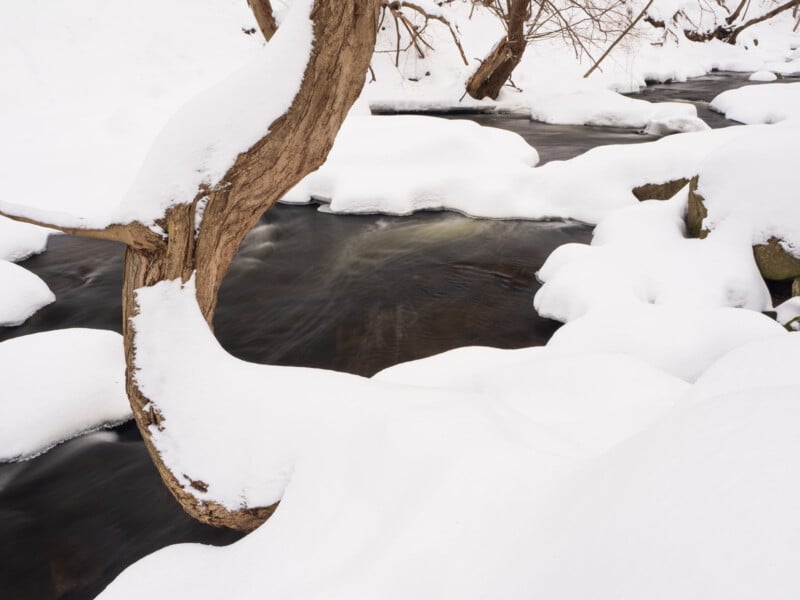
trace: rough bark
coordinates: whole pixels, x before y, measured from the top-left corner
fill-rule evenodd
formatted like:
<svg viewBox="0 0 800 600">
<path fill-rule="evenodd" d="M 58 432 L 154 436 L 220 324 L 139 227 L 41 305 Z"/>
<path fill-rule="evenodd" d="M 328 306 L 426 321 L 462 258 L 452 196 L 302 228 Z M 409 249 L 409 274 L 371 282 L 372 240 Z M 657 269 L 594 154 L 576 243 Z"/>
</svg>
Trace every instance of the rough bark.
<svg viewBox="0 0 800 600">
<path fill-rule="evenodd" d="M 504 86 L 521 60 L 527 44 L 524 29 L 525 24 L 530 17 L 530 0 L 509 0 L 507 16 L 507 34 L 483 61 L 467 82 L 467 93 L 475 99 L 481 99 L 487 97 L 496 99 Z"/>
<path fill-rule="evenodd" d="M 232 512 L 213 502 L 199 502 L 179 479 L 202 491 L 204 484 L 189 474 L 173 474 L 162 462 L 157 450 L 150 441 L 150 426 L 161 427 L 158 414 L 144 409 L 150 403 L 137 388 L 132 370 L 135 360 L 135 332 L 130 329 L 129 320 L 137 310 L 134 293 L 137 288 L 179 277 L 184 281 L 195 272 L 198 304 L 209 325 L 212 320 L 220 284 L 243 239 L 265 211 L 306 175 L 321 166 L 348 111 L 360 93 L 374 48 L 379 3 L 375 0 L 317 0 L 312 11 L 315 41 L 301 88 L 288 112 L 271 124 L 269 133 L 248 150 L 240 155 L 221 181 L 210 189 L 198 191 L 194 205 L 174 207 L 166 217 L 167 244 L 156 252 L 143 252 L 129 248 L 125 265 L 124 305 L 126 357 L 128 367 L 127 388 L 137 422 L 151 454 L 167 486 L 190 515 L 209 524 L 250 531 L 269 517 L 275 507 L 252 507 Z M 195 238 L 195 207 L 198 202 L 206 202 L 202 222 Z"/>
<path fill-rule="evenodd" d="M 248 3 L 256 19 L 258 25 L 266 41 L 269 41 L 277 30 L 278 26 L 276 21 L 274 15 L 270 0 L 248 0 Z"/>
<path fill-rule="evenodd" d="M 276 506 L 257 506 L 231 511 L 217 503 L 198 499 L 191 490 L 205 491 L 207 484 L 193 474 L 172 473 L 162 460 L 151 438 L 151 428 L 169 428 L 158 412 L 156 403 L 150 401 L 137 386 L 135 375 L 136 355 L 136 333 L 129 320 L 138 312 L 135 290 L 167 280 L 181 279 L 186 282 L 194 273 L 198 304 L 207 322 L 211 325 L 220 285 L 241 242 L 263 213 L 306 175 L 320 167 L 332 146 L 339 128 L 363 86 L 375 44 L 380 0 L 315 0 L 312 12 L 314 42 L 301 87 L 288 111 L 272 123 L 268 132 L 254 145 L 238 156 L 234 164 L 217 184 L 199 190 L 192 204 L 173 206 L 159 223 L 166 234 L 163 238 L 141 224 L 114 225 L 98 230 L 75 229 L 8 215 L 21 221 L 52 227 L 77 235 L 118 240 L 128 244 L 124 268 L 123 299 L 123 328 L 126 363 L 126 387 L 136 422 L 151 456 L 166 485 L 187 513 L 204 523 L 247 531 L 254 529 L 271 515 Z M 194 222 L 201 202 L 205 207 L 199 230 Z M 270 3 L 256 0 L 250 6 L 265 8 Z"/>
<path fill-rule="evenodd" d="M 671 199 L 674 195 L 688 184 L 689 180 L 684 178 L 669 181 L 659 184 L 646 184 L 633 188 L 632 192 L 637 199 L 641 201 L 650 200 L 666 200 Z"/>
</svg>

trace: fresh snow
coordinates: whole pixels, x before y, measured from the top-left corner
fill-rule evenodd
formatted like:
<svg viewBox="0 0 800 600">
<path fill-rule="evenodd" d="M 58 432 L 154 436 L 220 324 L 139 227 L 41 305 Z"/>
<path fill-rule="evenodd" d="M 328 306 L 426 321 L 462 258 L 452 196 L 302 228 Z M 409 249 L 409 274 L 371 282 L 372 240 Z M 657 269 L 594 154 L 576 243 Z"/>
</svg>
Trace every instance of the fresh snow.
<svg viewBox="0 0 800 600">
<path fill-rule="evenodd" d="M 561 352 L 589 351 L 621 353 L 637 357 L 652 365 L 687 381 L 694 381 L 708 366 L 727 352 L 745 343 L 767 337 L 788 335 L 785 329 L 768 317 L 750 310 L 730 308 L 698 308 L 640 303 L 634 305 L 598 309 L 570 322 L 556 331 L 546 347 Z"/>
<path fill-rule="evenodd" d="M 783 248 L 800 259 L 800 203 L 798 203 L 797 150 L 800 137 L 800 120 L 792 120 L 764 128 L 748 128 L 747 134 L 710 154 L 699 168 L 698 192 L 703 198 L 708 214 L 703 223 L 703 228 L 711 232 L 709 238 L 739 235 L 745 237 L 750 245 L 764 244 L 774 237 L 781 241 Z M 800 106 L 800 94 L 796 98 Z"/>
<path fill-rule="evenodd" d="M 488 597 L 525 598 L 531 593 L 552 598 L 655 598 L 665 590 L 675 597 L 749 597 L 755 586 L 766 595 L 792 585 L 800 524 L 796 512 L 800 487 L 782 463 L 800 450 L 795 432 L 800 423 L 799 386 L 781 366 L 792 363 L 800 339 L 764 316 L 742 309 L 674 309 L 644 304 L 640 314 L 620 313 L 596 339 L 609 340 L 614 327 L 637 344 L 583 344 L 552 343 L 544 348 L 506 351 L 488 348 L 465 348 L 388 369 L 371 380 L 311 369 L 251 365 L 230 357 L 217 344 L 198 310 L 192 283 L 165 282 L 138 292 L 142 310 L 136 318 L 138 381 L 164 418 L 164 431 L 153 431 L 157 446 L 171 468 L 210 483 L 208 492 L 195 494 L 234 506 L 282 500 L 271 520 L 241 541 L 225 548 L 183 544 L 163 549 L 131 566 L 100 596 L 106 600 L 189 593 L 195 597 L 392 598 Z M 729 394 L 731 372 L 740 372 L 736 394 Z M 657 366 L 654 348 L 672 358 Z M 782 355 L 779 365 L 757 368 Z M 577 578 L 571 557 L 580 557 Z M 634 576 L 621 568 L 636 564 Z"/>
<path fill-rule="evenodd" d="M 567 161 L 553 161 L 534 169 L 537 153 L 515 134 L 469 123 L 414 116 L 368 117 L 363 115 L 348 118 L 336 140 L 328 162 L 301 182 L 283 198 L 285 202 L 300 203 L 315 199 L 328 203 L 324 210 L 337 213 L 384 213 L 405 215 L 421 209 L 442 208 L 481 218 L 518 218 L 529 219 L 570 218 L 595 224 L 616 209 L 639 202 L 632 192 L 633 188 L 647 183 L 662 183 L 695 175 L 701 163 L 711 151 L 738 138 L 747 128 L 737 127 L 672 135 L 653 142 L 598 147 Z M 391 135 L 394 143 L 386 143 Z"/>
<path fill-rule="evenodd" d="M 386 18 L 372 65 L 375 77 L 345 123 L 328 162 L 287 194 L 286 202 L 323 201 L 328 211 L 408 213 L 438 207 L 486 218 L 571 218 L 598 224 L 591 245 L 571 244 L 557 249 L 538 273 L 544 284 L 534 302 L 541 313 L 567 322 L 544 347 L 511 350 L 464 348 L 387 369 L 370 379 L 322 370 L 253 365 L 233 358 L 218 345 L 197 307 L 193 283 L 165 282 L 138 292 L 135 378 L 165 427 L 151 432 L 164 461 L 191 493 L 233 509 L 281 502 L 274 516 L 255 532 L 225 549 L 183 544 L 159 551 L 128 568 L 101 597 L 286 598 L 737 598 L 797 596 L 800 485 L 788 465 L 800 451 L 800 386 L 795 375 L 800 337 L 781 326 L 800 314 L 796 298 L 777 307 L 778 322 L 758 312 L 773 306 L 753 262 L 751 245 L 777 235 L 796 254 L 799 218 L 792 204 L 798 84 L 749 86 L 715 98 L 713 108 L 750 125 L 709 132 L 690 104 L 653 104 L 617 95 L 652 80 L 681 80 L 717 69 L 788 74 L 800 70 L 799 40 L 788 17 L 750 27 L 737 45 L 688 43 L 673 22 L 667 32 L 641 24 L 587 81 L 588 56 L 574 56 L 558 38 L 534 44 L 497 101 L 462 98 L 465 78 L 504 33 L 480 6 L 469 20 L 470 3 L 419 2 L 453 22 L 471 63 L 461 64 L 447 28 L 432 20 L 426 30 L 436 50 L 395 56 L 393 20 Z M 0 119 L 1 210 L 82 228 L 138 219 L 150 225 L 172 204 L 192 201 L 200 184 L 213 184 L 293 100 L 311 48 L 310 0 L 276 3 L 281 29 L 270 45 L 241 31 L 256 25 L 241 0 L 143 0 L 127 7 L 122 29 L 116 5 L 99 0 L 31 0 L 0 19 L 0 59 L 6 75 Z M 0 401 L 5 403 L 0 443 L 5 461 L 30 456 L 77 434 L 128 418 L 121 337 L 111 332 L 66 329 L 0 343 Z M 369 107 L 395 109 L 474 107 L 512 111 L 552 122 L 625 126 L 659 134 L 686 131 L 652 143 L 598 148 L 578 157 L 537 167 L 538 154 L 517 135 L 461 121 L 369 116 Z M 42 281 L 12 263 L 45 248 L 47 231 L 0 220 L 0 322 L 17 323 L 53 297 Z M 685 237 L 686 189 L 667 202 L 638 202 L 632 188 L 697 175 L 709 208 L 707 240 Z M 706 10 L 682 0 L 656 0 L 651 13 L 668 20 L 679 11 L 703 25 L 725 16 L 722 5 Z M 190 477 L 208 484 L 206 492 L 192 488 Z"/>
<path fill-rule="evenodd" d="M 757 71 L 751 74 L 748 79 L 749 81 L 762 82 L 771 82 L 777 80 L 777 76 L 774 72 L 765 70 L 760 70 L 762 71 Z"/>
<path fill-rule="evenodd" d="M 731 306 L 760 311 L 772 309 L 771 298 L 754 260 L 749 236 L 725 232 L 703 240 L 686 238 L 685 222 L 688 186 L 669 201 L 647 201 L 615 211 L 595 228 L 591 245 L 573 244 L 562 245 L 551 254 L 536 276 L 544 283 L 535 296 L 534 306 L 541 315 L 566 322 L 579 317 L 594 309 L 608 307 L 624 307 L 642 303 L 703 307 Z"/>
<path fill-rule="evenodd" d="M 0 343 L 0 404 L 3 414 L 0 424 L 0 462 L 16 460 L 33 456 L 60 442 L 85 432 L 124 421 L 132 417 L 123 382 L 125 369 L 121 335 L 113 332 L 87 329 L 66 329 L 19 337 Z"/>
<path fill-rule="evenodd" d="M 672 123 L 675 131 L 698 131 L 708 129 L 707 125 L 698 118 L 695 106 L 689 103 L 671 102 L 651 103 L 647 101 L 627 97 L 612 91 L 600 89 L 574 92 L 536 95 L 532 93 L 531 106 L 531 118 L 545 123 L 623 127 L 645 129 Z"/>
<path fill-rule="evenodd" d="M 711 103 L 712 109 L 725 115 L 726 118 L 748 124 L 765 123 L 774 123 L 793 118 L 800 118 L 800 82 L 794 83 L 778 83 L 747 86 L 723 92 L 714 98 Z"/>
<path fill-rule="evenodd" d="M 311 198 L 328 202 L 330 211 L 339 212 L 408 214 L 417 210 L 447 208 L 476 216 L 514 204 L 524 204 L 530 194 L 525 184 L 538 160 L 537 152 L 515 133 L 490 127 L 483 127 L 471 121 L 409 115 L 405 116 L 351 116 L 345 121 L 326 163 L 318 170 L 308 176 L 283 198 L 283 202 L 308 202 Z"/>
<path fill-rule="evenodd" d="M 173 113 L 198 93 L 225 78 L 242 65 L 263 55 L 263 40 L 243 33 L 242 29 L 257 26 L 247 4 L 238 0 L 141 0 L 125 7 L 122 27 L 118 3 L 96 0 L 63 3 L 58 0 L 32 0 L 8 9 L 0 20 L 0 68 L 5 76 L 0 96 L 3 109 L 0 113 L 0 179 L 4 182 L 0 209 L 80 227 L 93 227 L 135 216 L 145 217 L 144 206 L 138 212 L 116 210 L 134 181 L 155 138 Z M 191 15 L 192 27 L 183 27 L 187 15 Z M 151 202 L 164 201 L 161 195 Z"/>
<path fill-rule="evenodd" d="M 776 307 L 776 320 L 780 323 L 794 331 L 800 331 L 800 296 L 796 296 L 787 300 Z"/>
<path fill-rule="evenodd" d="M 14 221 L 0 216 L 0 260 L 17 262 L 35 254 L 41 253 L 45 250 L 48 238 L 52 231 L 44 228 Z"/>
<path fill-rule="evenodd" d="M 41 308 L 53 302 L 55 297 L 48 287 L 39 277 L 23 268 L 10 262 L 0 260 L 0 326 L 15 326 L 21 324 Z"/>
</svg>

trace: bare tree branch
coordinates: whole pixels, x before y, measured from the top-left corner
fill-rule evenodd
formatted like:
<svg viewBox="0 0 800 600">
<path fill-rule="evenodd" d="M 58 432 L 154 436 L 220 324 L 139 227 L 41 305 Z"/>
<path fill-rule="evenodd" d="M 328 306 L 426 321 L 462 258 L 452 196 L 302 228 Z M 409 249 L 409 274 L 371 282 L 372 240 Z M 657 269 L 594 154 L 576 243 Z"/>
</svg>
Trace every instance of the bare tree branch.
<svg viewBox="0 0 800 600">
<path fill-rule="evenodd" d="M 593 65 L 584 75 L 583 78 L 588 78 L 591 74 L 608 55 L 613 49 L 628 33 L 643 17 L 652 4 L 654 0 L 650 0 L 638 15 L 618 37 L 613 42 Z"/>
<path fill-rule="evenodd" d="M 120 242 L 138 250 L 147 251 L 153 251 L 165 246 L 165 241 L 160 235 L 140 223 L 136 222 L 123 225 L 113 224 L 101 229 L 91 228 L 66 227 L 53 223 L 45 222 L 23 216 L 0 211 L 0 215 L 15 221 L 57 230 L 72 235 L 94 239 L 101 239 Z"/>
</svg>

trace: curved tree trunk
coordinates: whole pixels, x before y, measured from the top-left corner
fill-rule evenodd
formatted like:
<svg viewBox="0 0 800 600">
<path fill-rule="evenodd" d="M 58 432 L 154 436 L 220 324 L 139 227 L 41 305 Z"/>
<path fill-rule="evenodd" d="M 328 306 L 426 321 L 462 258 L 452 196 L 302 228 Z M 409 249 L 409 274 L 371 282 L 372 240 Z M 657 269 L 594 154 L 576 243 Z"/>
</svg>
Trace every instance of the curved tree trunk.
<svg viewBox="0 0 800 600">
<path fill-rule="evenodd" d="M 191 489 L 205 492 L 207 485 L 188 474 L 173 474 L 163 462 L 151 438 L 151 427 L 161 428 L 160 416 L 138 387 L 135 380 L 136 338 L 130 319 L 138 311 L 134 290 L 165 280 L 180 278 L 185 281 L 195 273 L 198 304 L 207 322 L 211 325 L 220 285 L 242 241 L 264 212 L 306 175 L 322 165 L 350 108 L 360 94 L 374 47 L 379 5 L 378 0 L 316 0 L 312 11 L 314 44 L 301 87 L 289 110 L 272 124 L 268 134 L 237 158 L 236 162 L 213 188 L 199 191 L 193 204 L 174 207 L 165 217 L 166 243 L 157 250 L 128 248 L 125 263 L 123 308 L 127 390 L 137 423 L 150 453 L 166 485 L 190 515 L 212 525 L 251 531 L 272 514 L 274 507 L 252 507 L 231 511 L 212 501 L 198 500 Z M 202 220 L 195 236 L 195 214 L 198 202 L 205 202 Z"/>
<path fill-rule="evenodd" d="M 209 187 L 201 186 L 192 203 L 172 206 L 158 223 L 167 235 L 158 235 L 140 223 L 116 225 L 94 230 L 65 227 L 12 214 L 4 215 L 21 221 L 58 229 L 76 235 L 120 241 L 128 245 L 124 268 L 123 299 L 123 330 L 126 364 L 126 388 L 136 422 L 150 454 L 167 487 L 190 515 L 205 523 L 248 531 L 258 526 L 273 513 L 275 506 L 251 506 L 233 511 L 193 492 L 206 493 L 209 485 L 188 473 L 173 473 L 163 461 L 152 437 L 152 431 L 168 429 L 155 403 L 145 396 L 136 381 L 136 332 L 130 319 L 138 313 L 136 290 L 154 285 L 162 281 L 180 279 L 185 282 L 194 275 L 198 306 L 210 327 L 220 285 L 242 241 L 264 212 L 305 176 L 320 167 L 325 160 L 344 119 L 363 88 L 376 37 L 380 0 L 315 0 L 310 14 L 314 37 L 311 51 L 299 90 L 288 110 L 271 124 L 267 133 L 249 149 L 244 149 L 220 181 Z M 268 0 L 252 0 L 251 7 L 263 10 L 258 21 L 261 25 L 270 6 Z M 196 223 L 202 205 L 199 229 Z"/>
<path fill-rule="evenodd" d="M 524 32 L 524 27 L 531 15 L 530 10 L 530 0 L 509 0 L 506 20 L 507 34 L 482 62 L 476 71 L 467 82 L 467 91 L 474 99 L 481 99 L 487 97 L 496 99 L 502 89 L 521 60 L 527 44 Z"/>
</svg>

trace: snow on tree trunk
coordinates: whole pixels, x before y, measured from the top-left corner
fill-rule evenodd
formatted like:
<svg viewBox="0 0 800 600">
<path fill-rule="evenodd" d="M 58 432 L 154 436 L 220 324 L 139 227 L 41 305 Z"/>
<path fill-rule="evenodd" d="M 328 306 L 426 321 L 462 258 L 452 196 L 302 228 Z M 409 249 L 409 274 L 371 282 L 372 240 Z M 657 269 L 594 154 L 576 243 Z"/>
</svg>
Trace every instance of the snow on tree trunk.
<svg viewBox="0 0 800 600">
<path fill-rule="evenodd" d="M 6 213 L 17 220 L 51 227 L 76 235 L 126 242 L 123 291 L 123 326 L 126 366 L 126 389 L 136 421 L 149 452 L 167 487 L 190 515 L 205 523 L 247 531 L 255 528 L 271 515 L 276 505 L 230 507 L 214 500 L 212 487 L 195 473 L 171 472 L 153 439 L 169 433 L 169 424 L 158 411 L 158 398 L 147 398 L 138 384 L 137 333 L 130 319 L 139 314 L 136 291 L 165 281 L 194 279 L 197 303 L 205 320 L 211 326 L 219 287 L 241 242 L 267 209 L 303 178 L 323 164 L 346 115 L 361 92 L 374 48 L 380 0 L 298 0 L 266 50 L 263 73 L 246 70 L 230 78 L 223 89 L 214 89 L 183 109 L 161 134 L 142 169 L 143 175 L 123 202 L 123 211 L 104 224 L 57 214 L 37 213 L 15 205 Z M 267 0 L 252 0 L 261 27 L 270 30 L 271 7 Z M 284 27 L 294 15 L 293 27 Z"/>
<path fill-rule="evenodd" d="M 166 280 L 179 279 L 185 281 L 196 272 L 197 301 L 207 322 L 211 325 L 220 285 L 241 242 L 267 209 L 306 175 L 321 166 L 333 144 L 338 129 L 361 90 L 373 49 L 377 25 L 378 1 L 362 2 L 356 0 L 317 0 L 312 10 L 314 43 L 300 89 L 289 110 L 271 125 L 269 134 L 240 156 L 219 183 L 208 189 L 200 189 L 193 204 L 174 206 L 165 217 L 167 243 L 156 251 L 128 248 L 125 263 L 123 314 L 127 378 L 127 389 L 137 423 L 155 463 L 167 486 L 190 515 L 212 525 L 250 531 L 268 518 L 275 507 L 248 507 L 232 511 L 213 501 L 198 499 L 193 491 L 205 492 L 209 484 L 189 474 L 170 472 L 152 441 L 150 427 L 169 427 L 160 422 L 156 405 L 142 394 L 136 383 L 136 336 L 129 319 L 138 311 L 134 290 Z M 202 220 L 195 236 L 195 220 L 198 206 L 203 206 Z"/>
</svg>

